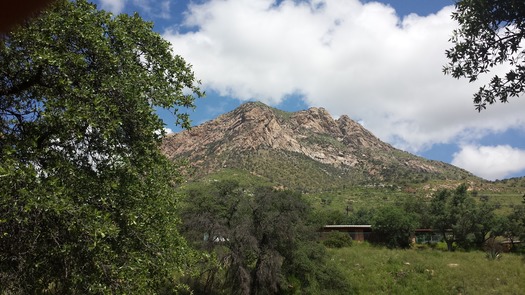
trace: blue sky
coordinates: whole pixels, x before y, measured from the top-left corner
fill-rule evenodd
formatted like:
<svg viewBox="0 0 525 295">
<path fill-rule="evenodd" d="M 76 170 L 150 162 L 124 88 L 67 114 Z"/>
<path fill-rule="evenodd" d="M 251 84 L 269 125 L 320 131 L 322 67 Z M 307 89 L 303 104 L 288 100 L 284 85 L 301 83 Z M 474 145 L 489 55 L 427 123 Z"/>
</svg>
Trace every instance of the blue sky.
<svg viewBox="0 0 525 295">
<path fill-rule="evenodd" d="M 345 113 L 383 140 L 399 148 L 424 157 L 454 164 L 484 178 L 492 180 L 525 175 L 525 100 L 514 99 L 508 104 L 497 104 L 480 113 L 475 112 L 472 102 L 472 95 L 490 76 L 482 79 L 476 84 L 470 84 L 465 80 L 457 80 L 442 74 L 442 67 L 447 61 L 443 52 L 452 46 L 448 41 L 456 25 L 450 18 L 454 0 L 393 0 L 373 1 L 343 0 L 204 0 L 182 1 L 156 0 L 96 0 L 98 7 L 117 13 L 138 13 L 145 19 L 154 22 L 156 31 L 172 43 L 174 52 L 181 55 L 192 65 L 197 77 L 202 81 L 207 97 L 197 102 L 197 108 L 191 115 L 193 122 L 197 125 L 235 108 L 245 101 L 257 100 L 287 111 L 295 111 L 313 107 L 324 107 L 336 118 Z M 160 112 L 170 130 L 178 131 L 171 118 L 164 112 Z M 503 65 L 498 71 L 506 70 Z"/>
</svg>

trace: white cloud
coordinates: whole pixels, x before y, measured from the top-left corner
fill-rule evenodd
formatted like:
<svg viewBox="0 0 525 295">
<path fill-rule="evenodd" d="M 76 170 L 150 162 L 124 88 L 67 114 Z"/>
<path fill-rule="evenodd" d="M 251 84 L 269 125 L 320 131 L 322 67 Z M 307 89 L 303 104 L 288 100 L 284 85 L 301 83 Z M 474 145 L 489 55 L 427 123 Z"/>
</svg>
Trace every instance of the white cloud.
<svg viewBox="0 0 525 295">
<path fill-rule="evenodd" d="M 453 159 L 452 164 L 465 169 L 477 175 L 490 180 L 501 179 L 507 177 L 511 174 L 521 171 L 525 169 L 525 150 L 518 149 L 507 145 L 489 146 L 482 146 L 466 145 L 461 147 L 461 150 L 453 155 Z"/>
<path fill-rule="evenodd" d="M 166 31 L 164 35 L 174 46 L 174 50 L 194 66 L 197 77 L 203 81 L 205 87 L 242 100 L 257 99 L 275 105 L 289 94 L 301 94 L 309 105 L 326 107 L 334 116 L 345 114 L 364 123 L 374 134 L 398 147 L 414 152 L 423 150 L 436 143 L 471 142 L 489 133 L 499 132 L 525 125 L 522 113 L 523 101 L 519 99 L 511 102 L 512 106 L 496 105 L 479 114 L 473 110 L 472 95 L 479 86 L 445 76 L 441 72 L 442 66 L 447 63 L 444 52 L 452 45 L 447 41 L 456 25 L 450 17 L 453 7 L 445 7 L 440 12 L 423 17 L 412 14 L 400 20 L 393 8 L 376 2 L 362 3 L 357 0 L 326 0 L 296 1 L 286 0 L 276 6 L 272 0 L 213 0 L 191 5 L 186 15 L 185 25 L 193 30 L 189 32 Z"/>
<path fill-rule="evenodd" d="M 100 0 L 102 10 L 103 9 L 111 12 L 114 14 L 118 14 L 122 12 L 124 8 L 126 0 Z"/>
<path fill-rule="evenodd" d="M 119 14 L 123 12 L 125 8 L 126 4 L 139 10 L 142 16 L 146 16 L 149 18 L 154 18 L 169 19 L 171 15 L 171 6 L 170 0 L 159 0 L 161 1 L 151 0 L 98 0 L 101 8 L 114 14 Z"/>
<path fill-rule="evenodd" d="M 164 131 L 166 134 L 174 133 L 172 129 L 168 128 L 167 129 L 165 126 Z"/>
<path fill-rule="evenodd" d="M 139 8 L 140 8 L 141 14 L 145 14 L 149 17 L 165 19 L 169 19 L 171 15 L 171 11 L 170 0 L 163 0 L 159 1 L 149 0 L 133 0 L 133 4 Z"/>
</svg>

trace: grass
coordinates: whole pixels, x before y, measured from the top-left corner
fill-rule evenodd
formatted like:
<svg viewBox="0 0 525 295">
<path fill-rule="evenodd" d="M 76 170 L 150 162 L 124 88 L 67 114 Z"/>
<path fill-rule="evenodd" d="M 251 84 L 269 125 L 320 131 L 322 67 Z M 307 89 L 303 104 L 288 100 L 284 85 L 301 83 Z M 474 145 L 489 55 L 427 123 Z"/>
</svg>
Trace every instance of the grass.
<svg viewBox="0 0 525 295">
<path fill-rule="evenodd" d="M 270 186 L 273 184 L 265 178 L 260 176 L 255 175 L 247 171 L 238 169 L 221 169 L 214 173 L 208 175 L 200 180 L 203 182 L 209 182 L 229 180 L 234 180 L 238 181 L 241 186 L 244 187 Z M 200 182 L 196 182 L 197 186 Z"/>
<path fill-rule="evenodd" d="M 346 248 L 329 250 L 332 259 L 338 264 L 354 290 L 359 294 L 522 294 L 525 289 L 525 262 L 522 256 L 514 254 L 503 254 L 502 259 L 488 260 L 484 252 L 479 251 L 471 252 L 445 252 L 431 249 L 423 250 L 394 250 L 372 246 L 366 243 L 354 244 L 354 246 Z"/>
<path fill-rule="evenodd" d="M 348 188 L 320 193 L 313 193 L 305 195 L 313 207 L 317 210 L 334 210 L 344 212 L 348 206 L 353 210 L 357 210 L 363 208 L 373 208 L 381 206 L 387 203 L 394 204 L 406 200 L 406 198 L 412 197 L 411 195 L 393 187 L 352 186 Z"/>
</svg>

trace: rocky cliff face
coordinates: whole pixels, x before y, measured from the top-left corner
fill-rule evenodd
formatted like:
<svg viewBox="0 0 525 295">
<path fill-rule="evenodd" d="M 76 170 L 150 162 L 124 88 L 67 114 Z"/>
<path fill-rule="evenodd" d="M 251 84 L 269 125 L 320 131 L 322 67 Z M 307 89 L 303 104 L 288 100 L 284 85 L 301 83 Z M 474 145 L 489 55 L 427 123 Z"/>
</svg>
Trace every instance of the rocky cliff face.
<svg viewBox="0 0 525 295">
<path fill-rule="evenodd" d="M 274 109 L 258 102 L 251 102 L 243 105 L 235 110 L 187 131 L 166 136 L 162 149 L 165 154 L 172 158 L 187 157 L 190 161 L 201 173 L 205 174 L 224 167 L 234 167 L 255 170 L 265 170 L 264 166 L 272 165 L 272 154 L 279 155 L 274 158 L 277 162 L 284 154 L 295 167 L 294 156 L 312 162 L 306 166 L 311 167 L 317 163 L 324 167 L 325 174 L 336 173 L 335 177 L 341 178 L 345 176 L 376 181 L 383 181 L 394 178 L 400 175 L 419 174 L 428 179 L 429 175 L 443 177 L 463 177 L 470 176 L 467 172 L 446 164 L 421 158 L 396 149 L 388 144 L 381 141 L 367 130 L 347 116 L 342 116 L 336 120 L 323 108 L 314 108 L 294 113 L 289 113 Z M 264 154 L 266 158 L 264 164 L 254 159 Z M 260 175 L 262 171 L 249 171 Z M 254 164 L 252 168 L 247 163 Z"/>
</svg>

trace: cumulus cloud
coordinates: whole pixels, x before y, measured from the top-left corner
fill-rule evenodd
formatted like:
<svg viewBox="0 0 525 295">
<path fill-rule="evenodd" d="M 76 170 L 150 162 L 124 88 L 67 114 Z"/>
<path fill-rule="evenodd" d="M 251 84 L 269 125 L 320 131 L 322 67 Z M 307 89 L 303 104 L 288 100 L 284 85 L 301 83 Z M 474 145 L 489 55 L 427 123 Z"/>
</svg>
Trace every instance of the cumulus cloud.
<svg viewBox="0 0 525 295">
<path fill-rule="evenodd" d="M 117 14 L 121 13 L 124 9 L 125 4 L 126 0 L 100 0 L 101 8 L 108 11 L 112 12 L 113 14 Z"/>
<path fill-rule="evenodd" d="M 448 41 L 453 29 L 458 26 L 449 17 L 454 7 L 446 7 L 437 13 L 423 17 L 413 14 L 400 18 L 392 7 L 376 2 L 361 3 L 357 0 L 323 0 L 297 1 L 285 0 L 277 4 L 272 0 L 213 0 L 198 4 L 192 4 L 186 13 L 185 31 L 165 30 L 164 37 L 174 44 L 174 50 L 193 65 L 197 76 L 203 81 L 205 87 L 241 100 L 256 99 L 276 106 L 289 95 L 301 95 L 309 106 L 323 106 L 335 116 L 346 114 L 366 125 L 368 129 L 385 141 L 412 152 L 422 151 L 437 143 L 471 142 L 490 133 L 506 131 L 509 127 L 525 126 L 519 100 L 512 101 L 513 107 L 496 105 L 479 114 L 473 110 L 472 95 L 481 84 L 470 84 L 465 80 L 456 80 L 442 74 L 442 66 L 447 63 L 444 51 L 452 46 Z"/>
<path fill-rule="evenodd" d="M 502 179 L 514 173 L 521 171 L 525 169 L 525 150 L 518 149 L 507 145 L 489 146 L 464 145 L 460 151 L 454 154 L 452 164 L 465 169 L 477 175 L 490 180 Z"/>
</svg>

